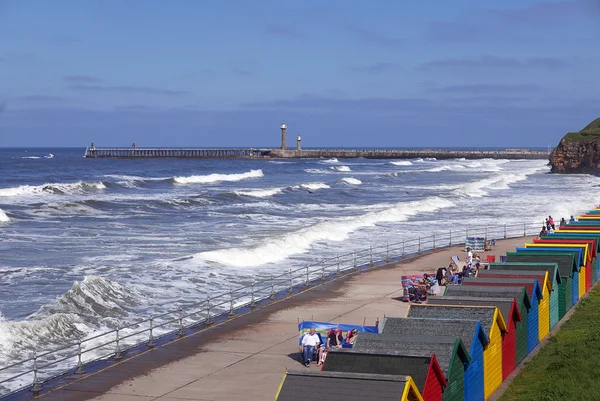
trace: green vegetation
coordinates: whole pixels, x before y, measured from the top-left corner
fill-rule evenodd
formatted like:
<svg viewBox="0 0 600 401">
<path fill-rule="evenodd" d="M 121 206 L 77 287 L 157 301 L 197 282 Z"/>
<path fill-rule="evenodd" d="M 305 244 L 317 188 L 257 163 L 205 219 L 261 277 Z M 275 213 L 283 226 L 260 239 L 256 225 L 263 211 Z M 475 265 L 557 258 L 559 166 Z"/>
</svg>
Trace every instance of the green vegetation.
<svg viewBox="0 0 600 401">
<path fill-rule="evenodd" d="M 524 368 L 511 384 L 499 401 L 530 401 L 585 400 L 596 401 L 600 400 L 600 287 L 593 288 L 589 295 L 579 303 L 573 316 L 562 327 L 559 331 Z M 595 120 L 600 123 L 600 119 Z"/>
<path fill-rule="evenodd" d="M 572 132 L 565 135 L 564 139 L 573 142 L 589 142 L 597 140 L 600 140 L 600 118 L 597 118 L 585 127 L 585 128 L 578 132 Z"/>
</svg>

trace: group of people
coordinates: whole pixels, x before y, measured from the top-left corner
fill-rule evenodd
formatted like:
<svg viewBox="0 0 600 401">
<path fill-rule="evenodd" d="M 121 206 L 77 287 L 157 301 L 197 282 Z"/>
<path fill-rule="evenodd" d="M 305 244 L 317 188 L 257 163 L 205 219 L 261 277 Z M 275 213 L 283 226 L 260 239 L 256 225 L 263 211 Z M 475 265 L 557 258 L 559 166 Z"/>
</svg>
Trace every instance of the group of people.
<svg viewBox="0 0 600 401">
<path fill-rule="evenodd" d="M 406 282 L 408 286 L 409 298 L 411 302 L 415 303 L 419 303 L 427 299 L 427 293 L 437 284 L 437 279 L 433 277 L 426 273 L 424 273 L 422 279 L 418 280 L 413 280 L 409 277 Z"/>
<path fill-rule="evenodd" d="M 344 340 L 343 332 L 339 327 L 329 330 L 326 342 L 325 344 L 321 344 L 321 337 L 317 333 L 315 327 L 311 327 L 309 332 L 304 334 L 301 343 L 301 350 L 303 362 L 306 367 L 309 367 L 315 354 L 318 356 L 317 365 L 321 365 L 324 361 L 328 350 L 335 348 L 342 348 Z M 346 344 L 353 344 L 356 339 L 359 331 L 355 328 L 348 331 L 346 337 Z"/>
<path fill-rule="evenodd" d="M 541 237 L 545 236 L 549 233 L 553 233 L 555 229 L 555 225 L 554 220 L 550 214 L 545 220 L 544 224 L 541 231 L 540 232 L 539 237 Z M 564 217 L 562 218 L 561 218 L 559 227 L 562 226 L 566 225 L 567 223 Z M 569 222 L 571 222 L 575 221 L 575 219 L 571 214 Z"/>
<path fill-rule="evenodd" d="M 474 276 L 481 266 L 481 259 L 479 255 L 473 253 L 470 247 L 468 247 L 465 259 L 465 263 L 461 269 L 459 266 L 457 257 L 456 260 L 452 259 L 447 267 L 439 268 L 436 277 L 439 285 L 446 285 L 451 284 L 458 285 L 464 277 Z"/>
</svg>

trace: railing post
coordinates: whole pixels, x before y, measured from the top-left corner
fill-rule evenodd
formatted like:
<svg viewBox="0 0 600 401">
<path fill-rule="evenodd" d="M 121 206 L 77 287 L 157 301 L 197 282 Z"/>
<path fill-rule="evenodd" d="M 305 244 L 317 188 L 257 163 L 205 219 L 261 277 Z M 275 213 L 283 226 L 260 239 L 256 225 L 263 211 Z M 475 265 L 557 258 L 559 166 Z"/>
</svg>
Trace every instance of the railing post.
<svg viewBox="0 0 600 401">
<path fill-rule="evenodd" d="M 271 288 L 270 299 L 273 299 L 275 297 L 274 288 L 274 278 L 272 274 L 271 276 Z"/>
<path fill-rule="evenodd" d="M 353 263 L 354 269 L 357 269 L 357 253 L 358 252 L 354 251 L 354 261 Z"/>
<path fill-rule="evenodd" d="M 432 247 L 435 251 L 436 247 L 435 234 L 436 233 L 433 233 L 432 235 L 433 245 L 432 243 Z"/>
<path fill-rule="evenodd" d="M 113 359 L 118 360 L 119 360 L 123 358 L 120 346 L 120 338 L 119 333 L 119 329 L 117 326 L 116 333 L 116 345 L 115 354 L 113 355 Z"/>
<path fill-rule="evenodd" d="M 404 258 L 406 254 L 405 251 L 405 240 L 402 240 L 402 258 Z"/>
<path fill-rule="evenodd" d="M 210 311 L 211 307 L 210 302 L 210 295 L 207 295 L 207 313 L 205 321 L 206 324 L 211 324 L 211 318 Z"/>
<path fill-rule="evenodd" d="M 449 241 L 449 247 L 453 246 L 452 245 L 452 230 L 449 230 L 449 236 L 450 234 Z"/>
<path fill-rule="evenodd" d="M 178 337 L 182 337 L 185 335 L 183 323 L 183 309 L 180 305 L 179 310 L 179 322 Z"/>
<path fill-rule="evenodd" d="M 288 292 L 291 293 L 292 291 L 292 286 L 293 288 L 292 281 L 292 269 L 289 269 L 289 287 Z"/>
<path fill-rule="evenodd" d="M 528 235 L 526 233 L 526 225 L 524 222 L 523 226 L 524 232 L 523 230 L 524 235 L 522 236 L 524 236 Z"/>
<path fill-rule="evenodd" d="M 147 346 L 151 348 L 153 348 L 155 345 L 153 334 L 153 316 L 150 316 L 149 325 L 149 339 L 147 343 Z"/>
<path fill-rule="evenodd" d="M 421 236 L 419 236 L 418 239 L 418 249 L 417 253 L 420 254 L 421 250 Z"/>
<path fill-rule="evenodd" d="M 234 314 L 233 297 L 232 291 L 230 288 L 229 296 L 230 300 L 229 304 L 230 302 L 229 316 L 233 316 Z"/>
<path fill-rule="evenodd" d="M 485 227 L 484 236 L 484 248 L 486 243 L 487 245 L 487 239 L 488 235 L 487 231 L 487 227 Z"/>
<path fill-rule="evenodd" d="M 82 360 L 82 352 L 81 341 L 79 338 L 78 343 L 78 362 L 74 374 L 77 375 L 85 374 L 86 373 L 83 367 Z"/>
<path fill-rule="evenodd" d="M 306 268 L 306 282 L 305 284 L 307 288 L 309 285 L 309 266 L 307 263 Z"/>
<path fill-rule="evenodd" d="M 255 296 L 254 294 L 255 280 L 253 276 L 251 287 L 251 296 L 250 307 L 254 307 L 255 305 Z"/>
<path fill-rule="evenodd" d="M 337 259 L 337 269 L 336 274 L 339 275 L 340 273 L 340 257 L 338 254 Z"/>
<path fill-rule="evenodd" d="M 322 282 L 325 278 L 325 259 L 322 259 L 321 265 L 322 265 L 321 271 L 322 270 L 321 278 Z"/>
<path fill-rule="evenodd" d="M 370 261 L 369 263 L 370 267 L 373 267 L 374 264 L 373 259 L 373 248 L 374 247 L 370 246 Z"/>
<path fill-rule="evenodd" d="M 389 247 L 389 243 L 386 243 L 386 263 L 389 263 L 390 262 Z"/>
<path fill-rule="evenodd" d="M 39 380 L 38 376 L 37 357 L 37 356 L 34 350 L 33 357 L 33 370 L 34 376 L 32 389 L 30 390 L 35 394 L 33 395 L 38 395 L 39 393 L 42 389 L 42 385 Z"/>
<path fill-rule="evenodd" d="M 507 237 L 507 228 L 505 223 L 504 225 L 504 239 L 508 238 Z"/>
</svg>

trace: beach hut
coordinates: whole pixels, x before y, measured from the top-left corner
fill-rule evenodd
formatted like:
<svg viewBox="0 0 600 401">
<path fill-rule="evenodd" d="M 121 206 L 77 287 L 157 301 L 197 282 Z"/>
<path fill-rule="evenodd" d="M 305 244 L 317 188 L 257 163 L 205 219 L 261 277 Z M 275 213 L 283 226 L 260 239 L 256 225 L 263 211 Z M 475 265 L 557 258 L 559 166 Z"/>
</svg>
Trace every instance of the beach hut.
<svg viewBox="0 0 600 401">
<path fill-rule="evenodd" d="M 516 333 L 517 325 L 522 319 L 516 299 L 514 297 L 510 298 L 472 297 L 459 297 L 446 296 L 442 297 L 430 297 L 427 304 L 434 305 L 452 305 L 475 306 L 491 306 L 498 307 L 506 322 L 507 328 L 506 332 L 502 338 L 502 380 L 504 381 L 509 374 L 513 372 L 516 367 Z"/>
<path fill-rule="evenodd" d="M 597 250 L 597 245 L 596 240 L 592 238 L 582 239 L 568 239 L 560 238 L 552 236 L 553 237 L 547 237 L 540 239 L 535 239 L 533 243 L 556 244 L 572 244 L 576 245 L 583 244 L 588 244 L 589 258 L 586 273 L 586 291 L 589 291 L 592 285 L 596 281 L 595 276 L 596 276 Z"/>
<path fill-rule="evenodd" d="M 593 281 L 596 282 L 600 277 L 600 258 L 598 258 L 598 253 L 600 253 L 600 232 L 588 232 L 584 233 L 574 232 L 566 232 L 558 230 L 550 235 L 542 238 L 550 238 L 573 239 L 587 239 L 591 238 L 595 240 L 596 244 L 596 260 L 595 269 L 593 266 Z"/>
<path fill-rule="evenodd" d="M 425 332 L 431 336 L 452 338 L 456 337 L 460 339 L 468 351 L 471 358 L 471 361 L 464 373 L 464 399 L 469 400 L 477 400 L 484 397 L 484 349 L 489 343 L 489 339 L 480 322 L 476 320 L 457 320 L 422 318 L 387 318 L 381 334 L 400 336 L 413 336 L 417 333 L 421 333 Z"/>
<path fill-rule="evenodd" d="M 466 319 L 479 321 L 489 339 L 489 343 L 484 349 L 484 358 L 483 362 L 484 378 L 484 398 L 487 399 L 499 387 L 502 382 L 502 337 L 506 334 L 507 328 L 505 321 L 500 311 L 497 307 L 462 306 L 432 305 L 414 304 L 409 306 L 407 317 L 439 319 Z"/>
<path fill-rule="evenodd" d="M 559 254 L 564 253 L 575 253 L 575 258 L 577 267 L 577 271 L 573 273 L 573 292 L 574 290 L 572 306 L 580 299 L 580 295 L 584 294 L 585 285 L 580 281 L 585 279 L 582 272 L 583 260 L 583 253 L 581 248 L 516 248 L 516 253 L 531 252 L 554 252 Z M 583 286 L 583 293 L 582 291 Z"/>
<path fill-rule="evenodd" d="M 483 273 L 482 277 L 488 276 L 496 274 L 508 276 L 521 271 L 521 275 L 529 277 L 526 272 L 528 271 L 537 272 L 547 272 L 547 279 L 550 284 L 551 289 L 548 294 L 549 298 L 549 319 L 550 329 L 553 329 L 560 319 L 560 303 L 566 303 L 564 290 L 562 294 L 563 298 L 561 302 L 560 298 L 561 294 L 559 290 L 562 279 L 556 263 L 522 263 L 516 262 L 494 263 L 488 264 L 488 269 Z M 543 290 L 544 297 L 546 295 Z"/>
<path fill-rule="evenodd" d="M 528 340 L 528 352 L 530 352 L 539 344 L 539 306 L 543 299 L 542 291 L 539 283 L 537 279 L 521 278 L 522 279 L 512 278 L 463 278 L 463 286 L 488 286 L 492 287 L 497 286 L 502 286 L 525 287 L 530 301 L 531 307 L 527 316 Z"/>
<path fill-rule="evenodd" d="M 285 373 L 275 397 L 275 401 L 303 401 L 311 399 L 355 401 L 371 400 L 376 393 L 381 401 L 424 401 L 411 376 L 380 375 L 355 373 L 329 372 L 317 372 L 308 370 L 306 371 L 289 371 Z"/>
<path fill-rule="evenodd" d="M 530 300 L 525 287 L 507 287 L 501 286 L 495 287 L 483 286 L 485 287 L 473 286 L 448 286 L 445 291 L 445 296 L 450 297 L 469 297 L 481 299 L 511 298 L 516 300 L 522 321 L 517 322 L 516 339 L 516 364 L 518 365 L 528 354 L 528 338 L 527 317 L 531 307 Z"/>
<path fill-rule="evenodd" d="M 525 245 L 525 249 L 563 249 L 567 250 L 578 249 L 582 251 L 582 265 L 580 266 L 579 277 L 579 296 L 580 298 L 588 291 L 588 285 L 591 285 L 591 279 L 588 279 L 588 276 L 591 277 L 589 272 L 591 272 L 591 261 L 589 247 L 587 244 L 542 244 L 530 243 Z"/>
<path fill-rule="evenodd" d="M 464 401 L 464 374 L 470 362 L 470 357 L 466 348 L 459 338 L 446 336 L 431 336 L 424 334 L 406 336 L 385 334 L 361 333 L 357 338 L 353 349 L 363 352 L 377 352 L 398 351 L 415 355 L 430 356 L 434 354 L 447 380 L 447 386 L 443 393 L 443 401 Z"/>
<path fill-rule="evenodd" d="M 418 356 L 408 355 L 395 351 L 381 351 L 367 352 L 355 349 L 334 349 L 329 352 L 321 371 L 330 372 L 336 372 L 359 373 L 393 375 L 410 376 L 414 381 L 424 400 L 425 401 L 442 401 L 443 391 L 447 384 L 446 378 L 440 367 L 435 355 Z"/>
<path fill-rule="evenodd" d="M 575 287 L 575 294 L 578 294 L 577 285 L 573 279 L 573 272 L 578 269 L 575 257 L 575 253 L 569 254 L 560 254 L 549 252 L 536 252 L 522 253 L 510 252 L 506 254 L 506 263 L 518 262 L 531 263 L 556 263 L 561 277 L 561 281 L 558 285 L 559 299 L 559 320 L 561 320 L 576 300 L 573 296 L 573 287 Z"/>
</svg>

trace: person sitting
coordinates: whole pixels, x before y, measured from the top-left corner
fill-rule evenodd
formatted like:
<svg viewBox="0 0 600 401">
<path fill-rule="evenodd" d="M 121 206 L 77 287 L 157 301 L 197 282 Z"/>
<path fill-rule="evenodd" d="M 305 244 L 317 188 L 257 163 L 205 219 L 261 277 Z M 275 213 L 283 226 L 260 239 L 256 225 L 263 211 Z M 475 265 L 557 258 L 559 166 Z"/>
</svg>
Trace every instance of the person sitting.
<svg viewBox="0 0 600 401">
<path fill-rule="evenodd" d="M 575 220 L 574 216 L 572 214 L 570 217 L 570 222 L 574 222 Z"/>
<path fill-rule="evenodd" d="M 328 335 L 326 346 L 327 351 L 331 348 L 342 348 L 343 338 L 342 332 L 340 328 L 336 326 L 336 328 L 330 331 Z"/>
<path fill-rule="evenodd" d="M 408 289 L 411 301 L 419 304 L 422 299 L 426 299 L 426 286 L 423 284 L 408 278 L 407 283 L 409 287 Z"/>
<path fill-rule="evenodd" d="M 316 349 L 318 349 L 318 361 L 320 361 L 322 356 L 322 350 L 319 346 L 321 342 L 319 337 L 316 332 L 316 328 L 311 326 L 309 333 L 306 333 L 303 338 L 301 343 L 302 349 L 303 362 L 307 368 L 309 367 L 314 355 Z"/>
<path fill-rule="evenodd" d="M 561 217 L 560 226 L 564 226 L 566 225 L 566 221 L 564 217 L 562 219 Z"/>
<path fill-rule="evenodd" d="M 448 283 L 452 282 L 455 285 L 457 285 L 460 277 L 460 274 L 456 268 L 450 264 L 447 270 L 448 274 L 448 280 L 447 278 Z"/>
<path fill-rule="evenodd" d="M 448 273 L 449 270 L 444 267 L 440 267 L 442 268 L 438 268 L 436 275 L 436 279 L 439 285 L 442 286 L 446 285 L 448 281 L 447 277 Z M 449 268 L 453 265 L 451 264 L 450 263 Z"/>
<path fill-rule="evenodd" d="M 346 343 L 351 345 L 354 344 L 358 334 L 358 332 L 356 328 L 352 328 L 354 329 L 348 331 L 346 339 Z"/>
<path fill-rule="evenodd" d="M 548 232 L 546 228 L 546 226 L 543 226 L 541 232 L 540 230 L 539 236 L 540 238 L 545 236 L 549 233 Z"/>
</svg>

